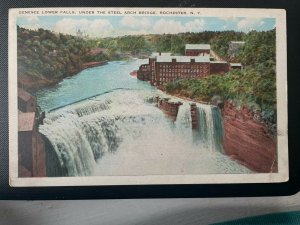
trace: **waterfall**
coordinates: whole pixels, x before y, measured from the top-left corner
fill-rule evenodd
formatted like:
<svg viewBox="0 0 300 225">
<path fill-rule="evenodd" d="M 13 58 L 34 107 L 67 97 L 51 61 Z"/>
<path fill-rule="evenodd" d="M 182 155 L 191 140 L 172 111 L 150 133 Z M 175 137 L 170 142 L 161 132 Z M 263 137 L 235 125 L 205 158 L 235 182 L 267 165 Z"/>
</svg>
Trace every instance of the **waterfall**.
<svg viewBox="0 0 300 225">
<path fill-rule="evenodd" d="M 98 160 L 106 153 L 112 153 L 116 151 L 120 143 L 126 141 L 133 141 L 140 136 L 142 127 L 149 127 L 151 123 L 159 124 L 163 124 L 163 113 L 150 104 L 144 104 L 144 99 L 139 98 L 139 95 L 128 95 L 128 91 L 120 92 L 117 91 L 108 97 L 97 97 L 81 102 L 61 108 L 48 114 L 44 120 L 44 124 L 39 127 L 40 132 L 45 135 L 51 143 L 51 147 L 56 156 L 49 154 L 48 155 L 52 160 L 56 158 L 60 167 L 60 171 L 65 171 L 65 176 L 84 176 L 92 174 Z M 149 113 L 154 108 L 156 111 Z M 58 175 L 58 172 L 53 173 Z"/>
<path fill-rule="evenodd" d="M 44 125 L 40 127 L 40 131 L 48 138 L 51 143 L 58 158 L 59 162 L 61 168 L 66 168 L 67 173 L 66 176 L 80 176 L 89 175 L 93 170 L 95 163 L 93 151 L 86 134 L 83 130 L 84 123 L 81 121 L 77 115 L 69 113 L 65 114 L 61 113 L 60 115 L 55 115 L 54 118 L 46 119 L 44 121 Z M 47 129 L 50 125 L 52 129 Z"/>
<path fill-rule="evenodd" d="M 224 136 L 223 119 L 219 108 L 217 107 L 212 106 L 211 110 L 212 114 L 213 122 L 213 133 L 214 139 L 213 137 L 215 149 L 223 153 L 224 153 L 223 146 L 222 148 L 222 143 Z"/>
<path fill-rule="evenodd" d="M 47 148 L 47 172 L 50 171 L 49 176 L 129 175 L 164 174 L 189 174 L 232 173 L 248 171 L 222 154 L 222 119 L 218 108 L 206 105 L 197 104 L 199 125 L 197 131 L 192 130 L 191 106 L 189 102 L 185 102 L 179 108 L 177 118 L 175 122 L 167 118 L 165 114 L 152 103 L 147 102 L 148 95 L 141 91 L 132 91 L 120 90 L 105 95 L 92 98 L 59 109 L 47 114 L 43 124 L 39 128 L 40 132 L 44 134 L 49 141 Z"/>
<path fill-rule="evenodd" d="M 190 104 L 186 102 L 185 103 L 179 107 L 179 108 L 177 116 L 175 123 L 175 132 L 177 132 L 179 136 L 184 137 L 184 138 L 187 142 L 191 142 L 193 137 L 192 128 L 192 122 Z"/>
<path fill-rule="evenodd" d="M 43 111 L 49 112 L 44 120 L 44 124 L 39 126 L 39 131 L 47 138 L 46 146 L 47 176 L 106 176 L 161 175 L 200 174 L 249 173 L 249 171 L 222 153 L 223 124 L 219 109 L 207 105 L 197 104 L 198 118 L 199 125 L 197 130 L 192 130 L 190 102 L 177 98 L 173 100 L 182 102 L 175 122 L 164 114 L 160 109 L 155 106 L 155 96 L 172 98 L 147 83 L 133 79 L 128 74 L 134 69 L 146 62 L 138 60 L 121 66 L 119 62 L 111 62 L 104 66 L 83 71 L 70 79 L 65 80 L 53 88 L 45 88 L 37 93 L 38 102 Z"/>
<path fill-rule="evenodd" d="M 44 121 L 44 125 L 40 126 L 40 130 L 50 141 L 59 161 L 60 166 L 67 172 L 66 176 L 81 176 L 90 175 L 94 169 L 97 159 L 107 151 L 113 151 L 117 148 L 118 142 L 117 133 L 117 129 L 112 118 L 101 116 L 100 113 L 108 109 L 110 103 L 109 101 L 99 102 L 91 100 L 78 106 L 67 107 L 48 114 Z"/>
<path fill-rule="evenodd" d="M 198 136 L 200 144 L 201 145 L 211 151 L 216 151 L 223 152 L 222 144 L 223 136 L 223 123 L 221 114 L 219 108 L 214 106 L 207 105 L 201 104 L 197 104 L 198 116 Z"/>
</svg>

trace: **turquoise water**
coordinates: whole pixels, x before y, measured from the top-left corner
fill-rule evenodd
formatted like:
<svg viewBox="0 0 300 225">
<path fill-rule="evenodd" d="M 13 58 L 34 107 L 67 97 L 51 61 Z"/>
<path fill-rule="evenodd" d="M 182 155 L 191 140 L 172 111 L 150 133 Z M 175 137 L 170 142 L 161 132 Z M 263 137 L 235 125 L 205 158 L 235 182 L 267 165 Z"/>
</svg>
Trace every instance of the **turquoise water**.
<svg viewBox="0 0 300 225">
<path fill-rule="evenodd" d="M 58 107 L 72 103 L 92 96 L 116 89 L 121 88 L 144 90 L 155 90 L 152 86 L 145 82 L 139 80 L 130 76 L 129 73 L 134 70 L 137 70 L 140 64 L 148 62 L 146 60 L 134 60 L 130 61 L 116 61 L 110 62 L 106 65 L 92 68 L 84 70 L 72 77 L 65 79 L 55 86 L 50 88 L 46 88 L 37 92 L 36 95 L 38 103 L 42 110 L 47 112 L 52 109 Z"/>
</svg>

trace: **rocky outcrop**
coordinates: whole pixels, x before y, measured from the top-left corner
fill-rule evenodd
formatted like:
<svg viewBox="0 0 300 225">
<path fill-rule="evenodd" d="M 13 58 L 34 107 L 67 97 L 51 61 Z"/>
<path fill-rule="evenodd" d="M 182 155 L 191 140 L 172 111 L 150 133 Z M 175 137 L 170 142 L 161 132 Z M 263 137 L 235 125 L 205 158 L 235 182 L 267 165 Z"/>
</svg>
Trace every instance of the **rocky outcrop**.
<svg viewBox="0 0 300 225">
<path fill-rule="evenodd" d="M 180 102 L 173 102 L 169 101 L 169 98 L 162 98 L 156 97 L 157 107 L 160 109 L 168 116 L 174 121 L 175 121 L 177 116 L 180 105 L 182 105 L 182 103 Z"/>
<path fill-rule="evenodd" d="M 272 138 L 268 133 L 268 129 L 266 125 L 256 120 L 257 116 L 251 112 L 248 108 L 244 107 L 239 110 L 230 103 L 229 102 L 225 102 L 222 112 L 224 127 L 224 135 L 223 146 L 225 153 L 233 159 L 239 161 L 240 163 L 257 172 L 267 173 L 272 172 L 277 172 L 277 146 L 276 139 Z"/>
<path fill-rule="evenodd" d="M 193 130 L 197 130 L 199 126 L 199 122 L 198 113 L 197 107 L 195 103 L 191 103 L 193 104 L 190 104 L 191 110 L 191 118 L 192 128 Z"/>
</svg>

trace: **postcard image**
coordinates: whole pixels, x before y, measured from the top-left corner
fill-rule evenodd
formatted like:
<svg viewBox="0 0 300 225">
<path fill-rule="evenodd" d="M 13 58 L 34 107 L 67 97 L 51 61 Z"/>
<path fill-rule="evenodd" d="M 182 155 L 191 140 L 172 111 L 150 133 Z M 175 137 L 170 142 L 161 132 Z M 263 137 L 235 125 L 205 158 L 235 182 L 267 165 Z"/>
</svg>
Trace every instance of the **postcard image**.
<svg viewBox="0 0 300 225">
<path fill-rule="evenodd" d="M 270 183 L 288 181 L 287 112 L 286 31 L 285 10 L 276 9 L 132 8 L 22 8 L 9 10 L 9 56 L 10 186 L 58 186 L 87 185 L 170 184 Z"/>
</svg>

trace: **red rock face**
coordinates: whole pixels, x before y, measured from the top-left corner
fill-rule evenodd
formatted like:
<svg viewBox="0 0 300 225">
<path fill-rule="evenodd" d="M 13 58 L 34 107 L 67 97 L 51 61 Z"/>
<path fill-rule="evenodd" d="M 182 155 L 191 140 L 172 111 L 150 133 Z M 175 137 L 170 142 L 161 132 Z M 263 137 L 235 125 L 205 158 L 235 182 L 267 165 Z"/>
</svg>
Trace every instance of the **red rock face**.
<svg viewBox="0 0 300 225">
<path fill-rule="evenodd" d="M 253 114 L 245 107 L 238 111 L 232 104 L 226 101 L 222 110 L 224 125 L 224 135 L 223 146 L 225 153 L 233 159 L 238 161 L 254 171 L 264 173 L 277 172 L 277 145 L 276 140 L 270 137 L 267 133 L 267 128 L 265 124 L 258 122 L 253 119 Z"/>
<path fill-rule="evenodd" d="M 157 104 L 158 108 L 159 108 L 174 121 L 175 121 L 178 113 L 179 107 L 179 106 L 183 104 L 180 102 L 169 102 L 169 99 L 160 99 L 158 96 L 157 99 Z"/>
</svg>

